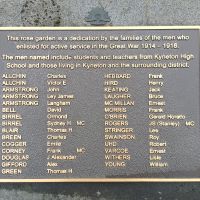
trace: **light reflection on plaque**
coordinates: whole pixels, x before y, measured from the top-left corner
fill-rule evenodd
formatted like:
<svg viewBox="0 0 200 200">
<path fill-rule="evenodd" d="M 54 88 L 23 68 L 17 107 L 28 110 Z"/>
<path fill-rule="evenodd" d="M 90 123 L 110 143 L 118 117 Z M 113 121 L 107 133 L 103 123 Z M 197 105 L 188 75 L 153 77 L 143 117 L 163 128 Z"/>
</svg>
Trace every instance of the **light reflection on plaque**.
<svg viewBox="0 0 200 200">
<path fill-rule="evenodd" d="M 0 181 L 85 181 L 155 181 L 186 180 L 190 181 L 199 180 L 198 171 L 200 167 L 199 106 L 199 28 L 188 29 L 183 27 L 178 30 L 174 29 L 133 29 L 104 27 L 89 29 L 77 28 L 69 29 L 65 28 L 48 30 L 38 29 L 1 30 L 0 42 L 1 62 L 1 162 Z"/>
</svg>

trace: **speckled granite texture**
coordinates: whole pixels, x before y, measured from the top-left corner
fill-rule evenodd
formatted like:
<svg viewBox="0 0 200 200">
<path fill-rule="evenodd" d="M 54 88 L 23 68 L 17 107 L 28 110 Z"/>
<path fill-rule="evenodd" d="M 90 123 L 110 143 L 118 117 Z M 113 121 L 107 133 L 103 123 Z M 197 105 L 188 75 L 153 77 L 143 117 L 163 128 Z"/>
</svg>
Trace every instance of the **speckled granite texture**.
<svg viewBox="0 0 200 200">
<path fill-rule="evenodd" d="M 107 11 L 111 19 L 111 24 L 114 26 L 120 25 L 124 26 L 137 25 L 198 25 L 200 20 L 200 0 L 127 0 L 0 0 L 0 26 L 76 26 L 85 26 L 90 25 L 85 20 L 88 14 L 93 8 L 101 6 Z"/>
<path fill-rule="evenodd" d="M 51 0 L 0 0 L 0 26 L 89 26 L 85 19 L 90 11 L 94 8 L 99 6 L 103 7 L 108 14 L 111 20 L 110 25 L 117 26 L 146 25 L 200 25 L 200 0 Z M 70 183 L 61 183 L 57 184 L 51 183 L 38 183 L 34 184 L 0 184 L 0 200 L 200 200 L 200 183 L 84 183 L 80 184 Z"/>
<path fill-rule="evenodd" d="M 44 184 L 0 184 L 0 200 L 199 200 L 200 194 L 200 184 L 186 183 L 122 183 L 80 183 L 82 184 L 74 183 L 67 184 L 59 183 L 48 183 Z"/>
</svg>

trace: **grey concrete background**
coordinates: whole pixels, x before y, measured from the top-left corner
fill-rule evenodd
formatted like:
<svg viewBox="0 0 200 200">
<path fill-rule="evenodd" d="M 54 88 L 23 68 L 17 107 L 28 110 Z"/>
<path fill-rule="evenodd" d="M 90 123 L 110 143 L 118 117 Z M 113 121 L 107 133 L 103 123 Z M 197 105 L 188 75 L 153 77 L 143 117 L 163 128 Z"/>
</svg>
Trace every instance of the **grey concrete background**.
<svg viewBox="0 0 200 200">
<path fill-rule="evenodd" d="M 200 25 L 200 0 L 59 0 L 55 1 L 47 0 L 27 0 L 30 5 L 26 6 L 26 0 L 0 0 L 0 26 L 87 26 L 91 25 L 84 20 L 92 9 L 96 7 L 102 6 L 108 14 L 111 20 L 109 24 L 114 26 L 149 25 Z M 83 183 L 81 184 L 47 183 L 40 184 L 0 184 L 0 200 L 98 200 L 166 200 L 200 200 L 200 183 L 122 183 Z"/>
<path fill-rule="evenodd" d="M 200 17 L 200 0 L 0 0 L 0 26 L 21 26 L 25 25 L 46 26 L 52 26 L 56 25 L 63 26 L 86 26 L 91 25 L 85 21 L 85 17 L 87 17 L 89 11 L 96 7 L 102 6 L 108 13 L 111 19 L 111 25 L 115 26 L 146 25 L 199 25 Z M 23 11 L 24 5 L 28 2 L 28 5 Z M 27 23 L 24 22 L 31 22 Z"/>
</svg>

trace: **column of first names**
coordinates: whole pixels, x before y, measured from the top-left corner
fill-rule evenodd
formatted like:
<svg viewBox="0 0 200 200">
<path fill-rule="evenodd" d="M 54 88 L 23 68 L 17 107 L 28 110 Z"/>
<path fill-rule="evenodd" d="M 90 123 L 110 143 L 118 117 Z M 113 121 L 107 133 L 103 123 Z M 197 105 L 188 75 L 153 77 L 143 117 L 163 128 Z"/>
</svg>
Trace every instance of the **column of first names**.
<svg viewBox="0 0 200 200">
<path fill-rule="evenodd" d="M 73 163 L 80 159 L 82 155 L 84 155 L 86 148 L 81 145 L 79 146 L 72 145 L 75 147 L 73 149 L 69 148 L 67 144 L 70 144 L 73 137 L 77 137 L 75 135 L 74 128 L 78 126 L 79 127 L 84 127 L 86 122 L 77 120 L 78 121 L 72 120 L 71 114 L 72 115 L 74 114 L 69 111 L 76 99 L 75 95 L 69 92 L 65 92 L 64 88 L 69 86 L 70 84 L 69 78 L 64 74 L 48 74 L 47 77 L 47 171 L 48 175 L 60 174 L 69 175 L 74 174 L 76 170 L 73 167 Z"/>
</svg>

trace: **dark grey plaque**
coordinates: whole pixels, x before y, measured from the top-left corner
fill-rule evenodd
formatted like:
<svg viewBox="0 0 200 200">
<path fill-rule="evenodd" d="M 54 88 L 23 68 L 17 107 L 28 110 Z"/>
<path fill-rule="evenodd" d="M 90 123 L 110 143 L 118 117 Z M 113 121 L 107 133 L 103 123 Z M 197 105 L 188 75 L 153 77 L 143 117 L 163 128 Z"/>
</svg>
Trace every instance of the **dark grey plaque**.
<svg viewBox="0 0 200 200">
<path fill-rule="evenodd" d="M 69 29 L 65 28 L 48 30 L 42 29 L 35 29 L 1 30 L 0 40 L 1 88 L 1 143 L 1 154 L 0 181 L 120 181 L 199 180 L 200 160 L 199 109 L 199 29 L 177 29 L 155 30 L 150 28 L 142 30 L 130 29 L 103 28 L 91 29 L 75 28 Z"/>
</svg>

